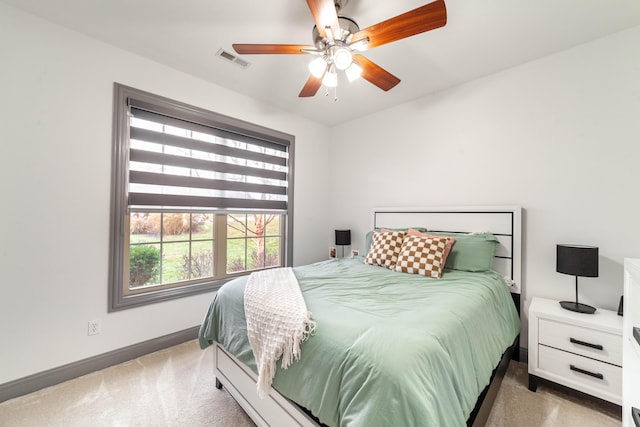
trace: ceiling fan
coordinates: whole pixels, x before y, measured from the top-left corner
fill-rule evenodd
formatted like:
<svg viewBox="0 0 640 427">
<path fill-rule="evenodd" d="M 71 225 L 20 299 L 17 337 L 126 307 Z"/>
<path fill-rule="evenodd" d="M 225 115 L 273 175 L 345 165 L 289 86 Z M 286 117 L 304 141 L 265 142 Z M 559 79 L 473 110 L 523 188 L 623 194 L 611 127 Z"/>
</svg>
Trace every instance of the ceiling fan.
<svg viewBox="0 0 640 427">
<path fill-rule="evenodd" d="M 312 31 L 314 45 L 280 44 L 232 44 L 234 50 L 239 54 L 309 54 L 317 56 L 309 65 L 311 74 L 298 97 L 313 97 L 321 86 L 336 87 L 338 79 L 337 72 L 344 71 L 350 82 L 360 76 L 386 92 L 401 82 L 398 78 L 359 53 L 363 51 L 444 26 L 447 20 L 446 9 L 444 0 L 438 0 L 360 30 L 354 19 L 337 15 L 349 0 L 306 0 L 316 24 Z"/>
</svg>

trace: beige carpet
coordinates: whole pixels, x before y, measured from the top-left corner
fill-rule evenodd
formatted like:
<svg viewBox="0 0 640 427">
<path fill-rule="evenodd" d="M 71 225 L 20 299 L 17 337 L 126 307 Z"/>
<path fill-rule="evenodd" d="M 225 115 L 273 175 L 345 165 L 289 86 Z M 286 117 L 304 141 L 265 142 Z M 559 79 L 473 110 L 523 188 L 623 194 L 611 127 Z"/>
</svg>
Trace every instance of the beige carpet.
<svg viewBox="0 0 640 427">
<path fill-rule="evenodd" d="M 50 426 L 55 427 L 116 426 L 251 426 L 254 425 L 226 391 L 214 389 L 211 350 L 201 351 L 195 340 L 164 350 L 27 395 L 0 404 L 0 427 Z M 512 362 L 487 425 L 495 427 L 588 426 L 598 427 L 621 426 L 620 408 L 597 400 L 564 393 L 556 388 L 541 384 L 535 394 L 527 390 L 527 370 L 525 364 Z"/>
<path fill-rule="evenodd" d="M 487 426 L 498 427 L 620 427 L 622 418 L 620 407 L 616 405 L 588 396 L 570 391 L 563 391 L 560 387 L 540 381 L 536 393 L 528 391 L 528 373 L 526 364 L 512 361 L 502 384 L 488 421 Z"/>
</svg>

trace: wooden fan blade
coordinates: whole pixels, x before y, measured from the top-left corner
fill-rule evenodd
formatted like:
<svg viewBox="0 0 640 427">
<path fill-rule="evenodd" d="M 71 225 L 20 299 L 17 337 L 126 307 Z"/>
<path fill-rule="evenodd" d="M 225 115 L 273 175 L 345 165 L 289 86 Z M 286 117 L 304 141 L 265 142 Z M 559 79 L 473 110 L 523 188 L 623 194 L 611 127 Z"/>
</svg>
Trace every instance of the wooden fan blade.
<svg viewBox="0 0 640 427">
<path fill-rule="evenodd" d="M 445 25 L 447 21 L 446 7 L 443 0 L 438 0 L 366 28 L 354 34 L 352 38 L 353 43 L 368 37 L 369 41 L 366 47 L 369 49 L 441 27 Z"/>
<path fill-rule="evenodd" d="M 302 49 L 308 49 L 315 50 L 315 46 L 305 45 L 283 44 L 233 44 L 232 46 L 238 54 L 303 54 Z"/>
<path fill-rule="evenodd" d="M 384 91 L 388 91 L 400 83 L 400 79 L 393 75 L 365 57 L 358 54 L 353 56 L 353 60 L 359 64 L 362 69 L 362 73 L 361 77 L 375 85 Z"/>
<path fill-rule="evenodd" d="M 306 0 L 319 32 L 322 37 L 326 37 L 325 27 L 330 26 L 332 29 L 334 37 L 338 34 L 340 27 L 337 14 L 333 0 Z"/>
<path fill-rule="evenodd" d="M 322 77 L 317 77 L 310 75 L 299 95 L 299 97 L 313 97 L 317 92 L 322 84 Z"/>
</svg>

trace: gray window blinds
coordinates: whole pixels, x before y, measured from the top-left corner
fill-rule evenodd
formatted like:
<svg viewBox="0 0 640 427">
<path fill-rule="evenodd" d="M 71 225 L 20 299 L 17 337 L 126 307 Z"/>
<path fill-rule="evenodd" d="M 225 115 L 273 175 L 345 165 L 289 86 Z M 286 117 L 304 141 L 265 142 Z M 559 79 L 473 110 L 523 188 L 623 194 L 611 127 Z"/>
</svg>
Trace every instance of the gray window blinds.
<svg viewBox="0 0 640 427">
<path fill-rule="evenodd" d="M 187 112 L 181 117 L 176 117 L 175 110 L 168 114 L 161 107 L 129 98 L 130 117 L 129 124 L 129 164 L 128 205 L 131 210 L 198 211 L 239 211 L 286 212 L 288 208 L 289 148 L 288 141 L 266 135 L 252 135 L 245 131 L 239 132 L 211 123 Z"/>
</svg>

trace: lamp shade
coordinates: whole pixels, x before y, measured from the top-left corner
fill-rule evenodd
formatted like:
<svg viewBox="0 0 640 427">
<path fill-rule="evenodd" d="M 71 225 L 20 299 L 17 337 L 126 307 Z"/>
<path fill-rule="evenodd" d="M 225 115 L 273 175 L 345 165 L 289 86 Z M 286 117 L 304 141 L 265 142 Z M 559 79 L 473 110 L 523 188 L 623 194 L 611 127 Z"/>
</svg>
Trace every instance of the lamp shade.
<svg viewBox="0 0 640 427">
<path fill-rule="evenodd" d="M 557 245 L 557 262 L 556 271 L 560 273 L 583 277 L 598 277 L 598 247 L 575 245 Z"/>
<path fill-rule="evenodd" d="M 351 243 L 351 230 L 335 230 L 335 245 L 350 245 Z"/>
</svg>

